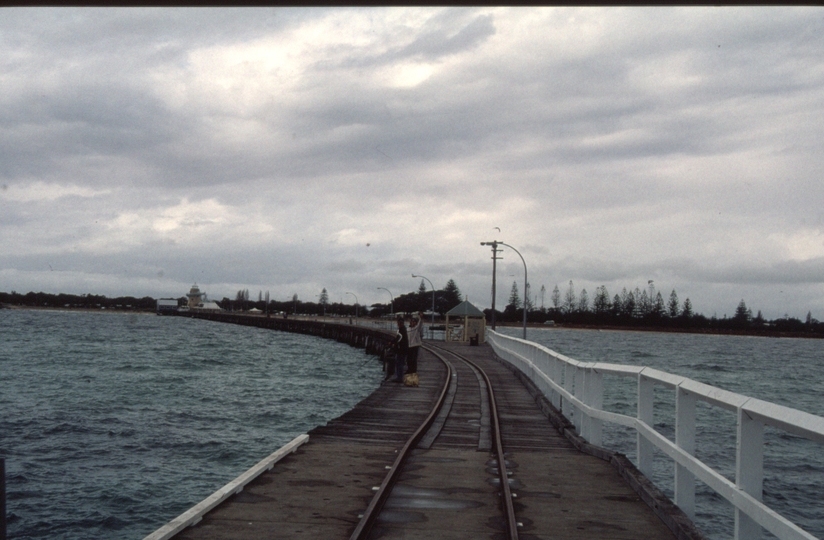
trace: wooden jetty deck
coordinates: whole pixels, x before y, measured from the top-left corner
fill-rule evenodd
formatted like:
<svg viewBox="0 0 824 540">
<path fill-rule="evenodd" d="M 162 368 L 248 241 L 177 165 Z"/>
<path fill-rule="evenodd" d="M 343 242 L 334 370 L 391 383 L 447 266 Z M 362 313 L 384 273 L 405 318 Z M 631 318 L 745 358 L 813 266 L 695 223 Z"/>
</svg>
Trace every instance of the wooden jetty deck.
<svg viewBox="0 0 824 540">
<path fill-rule="evenodd" d="M 181 539 L 349 538 L 400 448 L 428 414 L 445 381 L 446 366 L 429 351 L 422 351 L 419 363 L 420 387 L 414 388 L 387 382 L 349 412 L 309 433 L 309 441 L 213 510 L 198 523 L 174 536 Z M 432 344 L 462 353 L 483 368 L 492 380 L 503 424 L 502 431 L 518 521 L 520 539 L 589 539 L 618 540 L 703 538 L 687 518 L 635 470 L 626 458 L 589 447 L 599 457 L 578 450 L 588 446 L 570 436 L 569 425 L 524 381 L 495 359 L 490 346 L 472 346 L 437 343 Z M 400 476 L 371 533 L 371 538 L 430 539 L 505 538 L 495 463 L 490 457 L 487 433 L 476 375 L 470 367 L 453 362 L 457 384 L 450 398 L 453 407 L 438 436 L 422 439 Z"/>
</svg>

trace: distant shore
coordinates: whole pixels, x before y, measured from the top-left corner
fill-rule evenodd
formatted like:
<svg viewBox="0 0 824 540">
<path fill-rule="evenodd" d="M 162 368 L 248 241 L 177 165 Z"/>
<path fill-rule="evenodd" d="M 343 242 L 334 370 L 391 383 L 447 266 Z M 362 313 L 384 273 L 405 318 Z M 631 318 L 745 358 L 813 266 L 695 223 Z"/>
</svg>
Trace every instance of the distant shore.
<svg viewBox="0 0 824 540">
<path fill-rule="evenodd" d="M 824 335 L 816 333 L 775 331 L 767 329 L 730 329 L 669 327 L 663 326 L 652 327 L 648 326 L 611 326 L 585 325 L 568 323 L 549 325 L 537 323 L 528 323 L 526 328 L 547 330 L 560 329 L 569 329 L 599 331 L 634 332 L 672 333 L 709 335 L 730 335 L 756 337 L 822 339 Z M 120 314 L 130 314 L 151 315 L 156 314 L 155 310 L 138 309 L 87 308 L 71 307 L 31 306 L 0 304 L 0 309 L 46 311 Z M 506 322 L 497 322 L 495 326 L 511 328 L 522 328 L 522 323 Z M 331 323 L 339 320 L 332 318 Z M 321 315 L 316 319 L 324 319 Z M 361 317 L 361 319 L 368 319 L 368 317 Z"/>
<path fill-rule="evenodd" d="M 537 323 L 527 323 L 527 329 L 568 329 L 602 331 L 674 333 L 708 335 L 731 335 L 755 337 L 792 338 L 823 339 L 824 335 L 814 333 L 774 331 L 767 329 L 724 329 L 700 328 L 633 326 L 607 326 L 571 324 L 571 323 L 548 325 Z M 497 323 L 497 327 L 522 328 L 522 323 L 507 323 Z"/>
<path fill-rule="evenodd" d="M 34 306 L 18 305 L 0 304 L 0 309 L 19 310 L 44 311 L 71 312 L 96 313 L 129 314 L 153 315 L 157 312 L 155 310 L 135 309 L 90 308 L 72 307 L 44 306 Z"/>
</svg>

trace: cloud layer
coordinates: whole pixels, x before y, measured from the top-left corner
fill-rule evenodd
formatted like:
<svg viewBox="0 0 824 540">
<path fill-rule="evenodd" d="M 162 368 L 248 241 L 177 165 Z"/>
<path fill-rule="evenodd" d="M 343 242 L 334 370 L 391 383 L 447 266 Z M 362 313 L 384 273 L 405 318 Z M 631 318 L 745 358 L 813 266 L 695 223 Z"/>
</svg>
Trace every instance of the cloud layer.
<svg viewBox="0 0 824 540">
<path fill-rule="evenodd" d="M 653 282 L 666 297 L 673 288 L 703 314 L 732 315 L 740 299 L 767 317 L 824 315 L 824 237 L 821 145 L 824 137 L 824 8 L 728 8 L 299 8 L 178 9 L 4 8 L 0 27 L 0 207 L 0 290 L 164 296 L 184 294 L 195 281 L 216 300 L 242 289 L 270 291 L 271 297 L 313 300 L 325 286 L 333 301 L 385 302 L 383 286 L 398 295 L 418 288 L 412 273 L 425 275 L 440 288 L 452 277 L 475 305 L 490 306 L 491 252 L 478 243 L 496 238 L 517 247 L 527 261 L 533 298 L 542 287 L 608 288 L 611 295 Z M 505 303 L 512 280 L 523 290 L 521 260 L 507 251 L 499 270 L 499 305 Z"/>
</svg>

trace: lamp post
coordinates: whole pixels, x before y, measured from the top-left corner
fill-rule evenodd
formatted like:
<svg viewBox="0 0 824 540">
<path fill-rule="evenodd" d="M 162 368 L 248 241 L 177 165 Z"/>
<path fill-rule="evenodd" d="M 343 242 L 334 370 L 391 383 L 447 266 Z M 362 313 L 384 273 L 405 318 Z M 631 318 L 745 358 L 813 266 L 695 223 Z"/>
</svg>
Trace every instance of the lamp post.
<svg viewBox="0 0 824 540">
<path fill-rule="evenodd" d="M 528 287 L 527 266 L 523 257 L 517 249 L 512 246 L 500 241 L 495 241 L 491 242 L 482 242 L 481 245 L 491 245 L 493 248 L 493 261 L 494 259 L 494 253 L 498 245 L 500 245 L 508 247 L 517 253 L 521 259 L 524 265 L 525 278 L 524 279 L 524 292 L 523 323 L 523 338 L 526 339 L 527 335 L 527 319 Z M 493 303 L 494 301 L 494 295 L 493 297 Z M 494 306 L 493 308 L 493 314 L 494 312 Z"/>
<path fill-rule="evenodd" d="M 496 328 L 496 262 L 499 258 L 497 255 L 499 242 L 495 241 L 490 242 L 481 242 L 481 246 L 487 245 L 491 246 L 492 250 L 493 269 L 492 278 L 492 310 L 491 324 L 493 332 Z"/>
<path fill-rule="evenodd" d="M 350 294 L 354 296 L 356 301 L 356 306 L 355 304 L 356 310 L 356 320 L 358 317 L 358 310 L 359 304 L 357 296 L 354 293 L 350 292 L 346 292 L 346 294 Z"/>
<path fill-rule="evenodd" d="M 412 274 L 413 279 L 419 277 L 426 280 L 432 288 L 432 305 L 431 324 L 435 325 L 434 324 L 435 302 L 435 290 L 434 286 L 430 280 L 424 276 L 420 275 Z"/>
<path fill-rule="evenodd" d="M 387 289 L 382 287 L 377 287 L 378 290 L 384 290 L 388 292 L 386 293 L 389 293 L 391 301 L 390 306 L 390 315 L 393 315 L 394 313 L 393 309 L 394 299 L 391 292 Z"/>
</svg>

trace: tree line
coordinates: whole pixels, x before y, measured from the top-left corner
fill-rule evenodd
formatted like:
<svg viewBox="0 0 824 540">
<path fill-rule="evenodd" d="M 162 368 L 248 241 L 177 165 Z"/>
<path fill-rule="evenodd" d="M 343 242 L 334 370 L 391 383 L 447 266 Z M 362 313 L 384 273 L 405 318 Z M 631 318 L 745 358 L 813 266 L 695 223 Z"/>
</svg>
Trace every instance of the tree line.
<svg viewBox="0 0 824 540">
<path fill-rule="evenodd" d="M 749 333 L 764 333 L 775 332 L 824 334 L 824 325 L 808 312 L 805 320 L 787 316 L 772 320 L 765 319 L 759 309 L 755 316 L 742 298 L 731 317 L 708 317 L 695 311 L 689 298 L 681 301 L 674 289 L 665 299 L 650 280 L 647 288 L 622 289 L 621 293 L 611 295 L 604 284 L 597 288 L 591 298 L 586 289 L 576 292 L 572 280 L 563 292 L 556 284 L 548 298 L 545 286 L 531 298 L 528 292 L 522 301 L 517 283 L 513 282 L 508 302 L 503 311 L 496 311 L 496 321 L 521 323 L 525 307 L 528 322 L 542 324 L 548 322 L 594 326 L 683 328 L 698 331 L 733 331 Z M 429 312 L 432 308 L 432 294 L 422 279 L 417 290 L 400 295 L 391 303 L 375 303 L 368 307 L 329 301 L 328 291 L 324 288 L 318 296 L 318 301 L 302 302 L 296 293 L 288 300 L 269 300 L 269 293 L 258 292 L 256 301 L 251 299 L 249 289 L 239 290 L 233 299 L 226 297 L 216 303 L 226 311 L 242 311 L 257 309 L 266 313 L 332 315 L 346 317 L 359 316 L 381 317 L 392 313 Z M 130 296 L 108 297 L 104 295 L 31 292 L 24 294 L 0 292 L 0 305 L 82 309 L 105 309 L 130 311 L 155 311 L 156 299 L 147 296 L 140 298 Z M 454 279 L 449 279 L 443 288 L 435 291 L 435 313 L 441 316 L 461 302 L 463 297 Z M 187 296 L 177 298 L 179 306 L 187 305 Z M 487 321 L 491 321 L 491 310 L 486 308 Z"/>
<path fill-rule="evenodd" d="M 0 305 L 4 304 L 17 306 L 82 309 L 102 309 L 152 311 L 156 308 L 156 299 L 149 297 L 136 298 L 132 296 L 125 296 L 108 298 L 104 295 L 86 294 L 77 295 L 61 293 L 55 294 L 40 292 L 30 292 L 23 294 L 12 291 L 10 293 L 0 292 Z M 185 296 L 181 299 L 186 300 Z"/>
<path fill-rule="evenodd" d="M 428 312 L 432 310 L 433 291 L 427 289 L 422 279 L 418 290 L 406 293 L 394 298 L 392 302 L 376 303 L 366 306 L 330 301 L 330 296 L 326 288 L 322 288 L 317 301 L 302 301 L 296 293 L 288 300 L 269 300 L 269 293 L 258 292 L 258 301 L 250 300 L 248 289 L 238 291 L 234 299 L 226 297 L 217 302 L 221 308 L 230 311 L 241 311 L 256 309 L 268 313 L 326 315 L 350 317 L 358 314 L 362 316 L 380 317 L 395 313 Z M 462 295 L 454 279 L 449 279 L 443 289 L 434 291 L 434 312 L 442 316 L 462 301 Z"/>
<path fill-rule="evenodd" d="M 368 307 L 340 302 L 331 302 L 327 289 L 323 288 L 316 301 L 301 301 L 296 293 L 288 300 L 270 300 L 269 292 L 259 291 L 255 301 L 247 288 L 237 291 L 234 298 L 225 297 L 215 302 L 223 309 L 229 311 L 246 311 L 254 309 L 269 313 L 351 316 L 356 315 L 378 317 L 393 313 L 429 312 L 432 308 L 432 290 L 427 291 L 423 279 L 418 289 L 394 298 L 394 302 L 375 303 Z M 23 294 L 11 290 L 11 293 L 0 292 L 0 305 L 35 307 L 81 309 L 103 309 L 145 311 L 152 311 L 156 309 L 157 299 L 150 297 L 137 298 L 130 296 L 108 297 L 104 295 L 31 292 Z M 435 291 L 435 313 L 443 315 L 462 301 L 462 296 L 459 288 L 453 279 L 449 279 L 443 289 Z M 184 295 L 176 299 L 180 307 L 188 304 L 188 298 Z"/>
<path fill-rule="evenodd" d="M 543 285 L 540 291 L 540 306 L 536 305 L 539 296 L 535 295 L 533 301 L 528 293 L 521 301 L 517 282 L 513 282 L 508 303 L 503 312 L 496 312 L 496 320 L 518 322 L 523 320 L 523 313 L 526 308 L 528 322 L 539 323 L 552 322 L 593 326 L 664 327 L 700 330 L 738 331 L 750 333 L 769 332 L 810 332 L 824 334 L 824 325 L 808 313 L 805 321 L 787 316 L 773 320 L 766 320 L 759 310 L 755 316 L 742 298 L 731 317 L 708 317 L 695 311 L 689 297 L 680 302 L 677 292 L 673 289 L 666 299 L 650 280 L 646 289 L 637 287 L 633 290 L 622 289 L 621 293 L 611 296 L 604 284 L 598 287 L 591 299 L 585 288 L 577 293 L 571 280 L 563 293 L 556 284 L 549 296 L 549 305 L 545 305 L 546 289 Z"/>
</svg>

